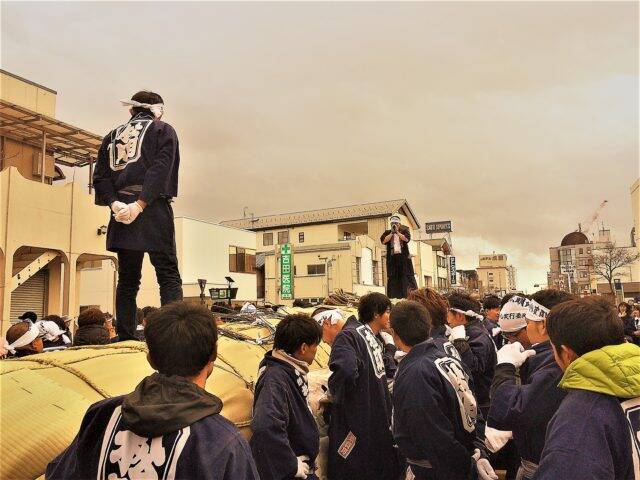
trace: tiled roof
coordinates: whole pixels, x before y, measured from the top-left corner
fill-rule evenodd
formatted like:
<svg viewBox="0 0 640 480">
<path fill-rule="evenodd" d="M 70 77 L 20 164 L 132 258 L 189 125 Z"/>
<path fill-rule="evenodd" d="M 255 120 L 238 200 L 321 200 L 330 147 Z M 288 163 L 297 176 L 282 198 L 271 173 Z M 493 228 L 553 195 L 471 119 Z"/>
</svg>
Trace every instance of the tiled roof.
<svg viewBox="0 0 640 480">
<path fill-rule="evenodd" d="M 363 204 L 297 212 L 242 219 L 223 221 L 222 225 L 251 230 L 263 230 L 272 228 L 325 223 L 340 221 L 390 216 L 394 213 L 401 211 L 419 228 L 419 222 L 405 199 L 401 199 Z"/>
</svg>

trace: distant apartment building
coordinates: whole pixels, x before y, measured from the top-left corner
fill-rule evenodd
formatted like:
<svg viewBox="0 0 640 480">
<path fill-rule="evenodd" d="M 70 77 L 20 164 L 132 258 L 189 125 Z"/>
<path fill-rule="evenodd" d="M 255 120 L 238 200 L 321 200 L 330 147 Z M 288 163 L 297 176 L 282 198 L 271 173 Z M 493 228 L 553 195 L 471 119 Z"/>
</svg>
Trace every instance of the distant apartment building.
<svg viewBox="0 0 640 480">
<path fill-rule="evenodd" d="M 420 226 L 417 218 L 405 199 L 364 204 L 240 219 L 221 222 L 222 225 L 245 229 L 257 232 L 256 262 L 258 297 L 268 302 L 291 304 L 294 299 L 318 302 L 335 290 L 339 289 L 361 295 L 372 291 L 386 292 L 386 247 L 380 243 L 380 237 L 389 226 L 389 217 L 395 213 L 399 214 L 403 222 L 414 234 Z M 418 286 L 422 286 L 426 283 L 436 284 L 442 272 L 433 266 L 433 256 L 439 256 L 431 245 L 412 239 L 409 246 Z M 285 270 L 286 294 L 282 292 L 283 279 L 282 260 L 283 248 L 288 248 L 284 253 L 292 262 L 292 279 L 290 288 L 288 274 Z"/>
<path fill-rule="evenodd" d="M 548 287 L 578 294 L 590 294 L 592 289 L 591 280 L 593 273 L 593 253 L 594 245 L 582 231 L 573 231 L 564 236 L 559 246 L 550 248 L 550 270 L 548 276 Z"/>
<path fill-rule="evenodd" d="M 507 264 L 507 254 L 480 254 L 477 270 L 478 280 L 482 290 L 482 294 L 496 293 L 496 294 L 513 292 L 517 291 L 516 272 L 516 268 Z"/>
</svg>

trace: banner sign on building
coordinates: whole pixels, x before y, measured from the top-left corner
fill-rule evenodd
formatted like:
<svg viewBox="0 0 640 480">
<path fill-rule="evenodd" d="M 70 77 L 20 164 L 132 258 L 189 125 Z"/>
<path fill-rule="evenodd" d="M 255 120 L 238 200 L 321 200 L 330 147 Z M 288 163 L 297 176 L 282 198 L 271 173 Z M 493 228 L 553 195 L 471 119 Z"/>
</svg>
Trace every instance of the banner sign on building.
<svg viewBox="0 0 640 480">
<path fill-rule="evenodd" d="M 282 244 L 280 251 L 280 298 L 283 300 L 293 300 L 293 279 L 292 256 L 292 248 L 290 243 Z"/>
<path fill-rule="evenodd" d="M 451 285 L 455 285 L 457 284 L 456 265 L 456 261 L 454 256 L 450 256 L 452 257 L 449 257 L 449 269 L 450 283 Z"/>
<path fill-rule="evenodd" d="M 425 229 L 426 233 L 430 234 L 437 233 L 445 233 L 452 232 L 452 221 L 439 221 L 437 222 L 431 222 L 425 223 Z"/>
</svg>

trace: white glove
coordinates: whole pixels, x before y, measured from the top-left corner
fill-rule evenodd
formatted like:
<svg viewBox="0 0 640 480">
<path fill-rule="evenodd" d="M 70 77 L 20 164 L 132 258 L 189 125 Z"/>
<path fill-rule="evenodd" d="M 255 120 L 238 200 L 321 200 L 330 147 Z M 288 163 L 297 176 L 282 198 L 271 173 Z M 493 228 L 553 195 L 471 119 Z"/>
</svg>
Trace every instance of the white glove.
<svg viewBox="0 0 640 480">
<path fill-rule="evenodd" d="M 481 454 L 479 449 L 475 449 L 474 453 L 472 456 L 476 463 L 476 467 L 478 474 L 479 480 L 498 480 L 498 477 L 490 463 L 486 458 L 481 458 Z"/>
<path fill-rule="evenodd" d="M 518 368 L 530 357 L 537 353 L 533 350 L 525 350 L 519 341 L 503 346 L 497 353 L 497 364 L 505 363 L 509 363 Z"/>
<path fill-rule="evenodd" d="M 504 447 L 504 446 L 513 436 L 511 431 L 503 431 L 499 430 L 486 426 L 485 429 L 485 445 L 490 452 L 495 453 Z"/>
<path fill-rule="evenodd" d="M 492 330 L 492 336 L 494 337 L 498 335 L 502 331 L 500 327 L 494 327 Z"/>
<path fill-rule="evenodd" d="M 460 326 L 453 327 L 450 334 L 449 339 L 452 342 L 456 340 L 463 339 L 465 340 L 468 339 L 464 325 L 458 325 Z"/>
<path fill-rule="evenodd" d="M 310 468 L 308 464 L 309 458 L 307 455 L 297 457 L 298 466 L 297 471 L 295 477 L 296 478 L 306 479 L 308 474 L 310 473 Z"/>
<path fill-rule="evenodd" d="M 115 219 L 120 222 L 128 225 L 134 222 L 143 210 L 138 201 L 128 204 L 116 214 Z"/>
<path fill-rule="evenodd" d="M 124 208 L 128 207 L 127 206 L 125 203 L 118 201 L 114 201 L 111 205 L 111 207 L 110 207 L 113 213 L 116 214 L 121 210 Z"/>
<path fill-rule="evenodd" d="M 386 332 L 382 331 L 379 331 L 380 335 L 383 341 L 386 345 L 395 345 L 392 335 Z"/>
</svg>

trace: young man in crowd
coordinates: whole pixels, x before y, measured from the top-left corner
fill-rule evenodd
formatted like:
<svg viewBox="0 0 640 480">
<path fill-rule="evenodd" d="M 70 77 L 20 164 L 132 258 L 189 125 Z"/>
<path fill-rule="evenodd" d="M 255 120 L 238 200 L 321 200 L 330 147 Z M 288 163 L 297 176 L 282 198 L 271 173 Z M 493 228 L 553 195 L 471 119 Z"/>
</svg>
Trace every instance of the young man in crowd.
<svg viewBox="0 0 640 480">
<path fill-rule="evenodd" d="M 307 375 L 322 337 L 322 328 L 315 320 L 305 314 L 293 314 L 284 318 L 276 327 L 273 350 L 266 354 L 260 365 L 259 375 L 255 390 L 253 411 L 251 447 L 261 480 L 290 480 L 296 478 L 316 480 L 315 463 L 319 450 L 319 435 L 316 422 L 309 408 Z"/>
<path fill-rule="evenodd" d="M 157 372 L 142 380 L 133 393 L 100 401 L 89 408 L 81 424 L 79 433 L 70 446 L 47 466 L 46 475 L 47 480 L 135 478 L 215 479 L 220 480 L 258 480 L 258 476 L 248 444 L 234 425 L 219 414 L 223 406 L 220 399 L 205 390 L 205 384 L 212 371 L 217 352 L 217 330 L 212 314 L 202 306 L 178 302 L 165 307 L 149 319 L 145 331 L 149 363 Z"/>
<path fill-rule="evenodd" d="M 528 299 L 516 296 L 507 304 L 521 306 L 524 311 L 528 344 L 523 345 L 517 341 L 504 346 L 497 352 L 498 361 L 491 389 L 491 404 L 488 421 L 491 427 L 501 430 L 511 431 L 518 455 L 521 460 L 517 480 L 531 480 L 537 468 L 544 445 L 547 426 L 566 394 L 557 386 L 563 374 L 554 359 L 546 326 L 546 319 L 550 309 L 563 302 L 573 298 L 570 294 L 556 290 L 541 290 Z"/>
<path fill-rule="evenodd" d="M 406 354 L 399 366 L 394 385 L 393 404 L 394 408 L 393 431 L 398 447 L 408 463 L 406 477 L 421 480 L 467 480 L 473 478 L 475 468 L 482 480 L 498 478 L 487 460 L 480 457 L 480 451 L 475 449 L 477 408 L 475 399 L 468 385 L 469 378 L 459 361 L 446 355 L 429 337 L 431 322 L 428 311 L 419 302 L 403 301 L 394 306 L 391 313 L 391 323 L 396 343 Z"/>
<path fill-rule="evenodd" d="M 507 343 L 512 343 L 519 342 L 524 348 L 528 348 L 532 345 L 527 336 L 527 328 L 526 316 L 528 309 L 525 304 L 528 303 L 524 297 L 512 295 L 507 302 L 502 305 L 498 320 L 498 324 L 503 337 Z"/>
<path fill-rule="evenodd" d="M 333 480 L 396 480 L 399 472 L 397 459 L 390 430 L 391 410 L 391 401 L 386 379 L 382 345 L 375 336 L 383 329 L 389 329 L 389 314 L 392 302 L 384 295 L 379 293 L 370 293 L 360 298 L 358 310 L 359 321 L 350 317 L 333 342 L 329 362 L 331 373 L 328 384 L 332 402 L 329 428 L 328 479 Z"/>
<path fill-rule="evenodd" d="M 28 321 L 24 321 L 13 325 L 7 330 L 3 346 L 3 349 L 10 358 L 18 358 L 43 352 L 43 343 L 38 326 Z"/>
<path fill-rule="evenodd" d="M 640 347 L 625 342 L 623 324 L 607 299 L 600 297 L 588 297 L 564 302 L 553 308 L 546 320 L 546 326 L 556 361 L 564 373 L 559 386 L 568 392 L 548 426 L 544 449 L 537 472 L 533 478 L 537 480 L 637 480 L 640 476 Z"/>
<path fill-rule="evenodd" d="M 129 108 L 130 118 L 125 124 L 114 129 L 105 137 L 99 150 L 93 178 L 96 196 L 95 204 L 108 207 L 113 214 L 110 220 L 106 237 L 106 249 L 118 254 L 118 278 L 116 296 L 116 312 L 118 341 L 136 340 L 136 299 L 140 284 L 143 261 L 146 251 L 155 270 L 160 289 L 161 305 L 184 298 L 176 254 L 174 218 L 171 202 L 177 195 L 180 157 L 178 137 L 172 126 L 161 120 L 164 112 L 164 101 L 159 94 L 142 90 L 133 95 L 130 101 L 120 102 Z"/>
<path fill-rule="evenodd" d="M 478 302 L 465 293 L 455 292 L 448 295 L 449 308 L 447 321 L 451 329 L 450 340 L 458 351 L 463 362 L 471 372 L 476 396 L 480 410 L 485 418 L 490 404 L 489 392 L 496 362 L 496 348 L 491 336 L 481 322 L 483 318 L 479 313 L 480 307 Z"/>
<path fill-rule="evenodd" d="M 499 348 L 504 345 L 504 340 L 500 333 L 501 331 L 498 325 L 499 314 L 501 309 L 501 301 L 496 295 L 488 295 L 482 300 L 482 304 L 484 312 L 484 317 L 483 322 L 486 329 L 492 337 L 497 348 Z"/>
</svg>

